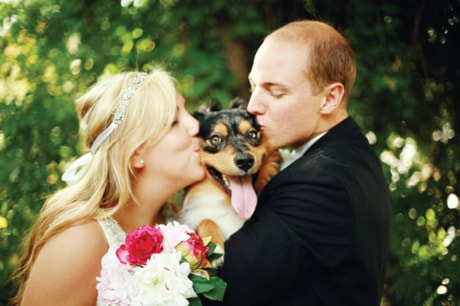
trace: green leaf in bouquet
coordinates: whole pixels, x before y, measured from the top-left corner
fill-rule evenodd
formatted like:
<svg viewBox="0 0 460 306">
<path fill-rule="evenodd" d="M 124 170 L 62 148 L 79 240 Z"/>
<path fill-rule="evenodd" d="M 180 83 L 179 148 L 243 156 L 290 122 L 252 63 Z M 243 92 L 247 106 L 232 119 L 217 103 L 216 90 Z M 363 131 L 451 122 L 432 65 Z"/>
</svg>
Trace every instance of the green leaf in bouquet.
<svg viewBox="0 0 460 306">
<path fill-rule="evenodd" d="M 194 298 L 188 299 L 189 303 L 189 306 L 202 306 L 202 303 L 200 298 L 198 297 L 199 298 Z"/>
<path fill-rule="evenodd" d="M 213 290 L 215 286 L 215 281 L 216 281 L 215 277 L 211 277 L 209 280 L 203 277 L 197 275 L 191 274 L 190 273 L 189 277 L 193 283 L 193 287 L 194 291 L 198 294 L 203 293 L 207 291 Z"/>
<path fill-rule="evenodd" d="M 213 289 L 209 290 L 210 291 L 203 292 L 203 296 L 211 300 L 222 301 L 224 296 L 227 285 L 225 281 L 224 281 L 220 278 L 216 276 L 212 276 L 211 279 L 212 284 L 213 282 Z"/>
<path fill-rule="evenodd" d="M 208 261 L 212 262 L 217 259 L 223 256 L 225 254 L 221 253 L 215 253 L 215 252 L 217 245 L 214 243 L 210 241 L 207 246 L 210 248 L 210 249 L 207 254 L 206 257 L 208 260 Z"/>
</svg>

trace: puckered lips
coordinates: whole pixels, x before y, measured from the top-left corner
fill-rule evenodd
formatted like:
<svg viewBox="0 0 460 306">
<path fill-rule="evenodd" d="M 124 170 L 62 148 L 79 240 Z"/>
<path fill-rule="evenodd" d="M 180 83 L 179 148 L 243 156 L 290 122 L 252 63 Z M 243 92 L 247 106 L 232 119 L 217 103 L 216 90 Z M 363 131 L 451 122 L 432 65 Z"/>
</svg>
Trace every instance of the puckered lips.
<svg viewBox="0 0 460 306">
<path fill-rule="evenodd" d="M 224 175 L 218 171 L 214 168 L 208 166 L 208 170 L 212 178 L 221 185 L 224 190 L 230 195 L 231 199 L 232 206 L 241 218 L 246 219 L 250 218 L 254 212 L 257 204 L 257 196 L 252 183 L 252 175 L 234 176 L 228 176 Z"/>
</svg>

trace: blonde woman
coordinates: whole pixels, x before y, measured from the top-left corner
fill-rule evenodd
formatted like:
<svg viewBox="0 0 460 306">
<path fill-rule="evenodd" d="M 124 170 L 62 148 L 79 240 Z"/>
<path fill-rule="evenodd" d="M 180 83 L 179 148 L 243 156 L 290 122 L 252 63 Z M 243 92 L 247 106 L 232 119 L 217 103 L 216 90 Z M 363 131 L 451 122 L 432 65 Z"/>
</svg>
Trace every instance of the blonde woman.
<svg viewBox="0 0 460 306">
<path fill-rule="evenodd" d="M 51 196 L 46 202 L 32 230 L 29 238 L 19 274 L 20 285 L 17 295 L 13 300 L 13 304 L 30 305 L 95 305 L 97 300 L 96 280 L 101 270 L 101 259 L 107 251 L 111 238 L 120 241 L 123 236 L 145 224 L 152 225 L 166 222 L 161 212 L 165 203 L 179 190 L 204 177 L 204 172 L 200 163 L 199 146 L 197 136 L 199 126 L 197 121 L 186 111 L 184 99 L 177 93 L 173 78 L 167 73 L 159 68 L 148 74 L 140 72 L 126 72 L 104 79 L 94 86 L 75 103 L 81 122 L 81 135 L 90 152 L 78 159 L 62 177 L 70 184 Z"/>
</svg>

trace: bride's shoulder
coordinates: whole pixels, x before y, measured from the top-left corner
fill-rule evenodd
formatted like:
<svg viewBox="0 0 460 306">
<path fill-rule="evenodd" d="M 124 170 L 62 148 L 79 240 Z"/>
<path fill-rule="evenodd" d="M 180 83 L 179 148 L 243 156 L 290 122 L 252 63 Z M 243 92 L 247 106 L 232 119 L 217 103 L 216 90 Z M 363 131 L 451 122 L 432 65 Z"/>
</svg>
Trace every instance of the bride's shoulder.
<svg viewBox="0 0 460 306">
<path fill-rule="evenodd" d="M 97 221 L 91 221 L 85 223 L 71 226 L 59 233 L 55 235 L 46 243 L 44 247 L 49 249 L 52 252 L 65 256 L 69 259 L 82 260 L 89 260 L 97 254 L 102 254 L 101 256 L 107 251 L 107 243 L 104 234 Z"/>
<path fill-rule="evenodd" d="M 46 300 L 48 304 L 58 304 L 67 298 L 71 296 L 76 299 L 83 305 L 93 304 L 96 297 L 96 278 L 100 272 L 101 267 L 100 262 L 103 255 L 107 249 L 104 236 L 96 220 L 84 224 L 71 226 L 54 235 L 41 247 L 36 259 L 31 269 L 28 282 L 28 286 L 30 289 L 25 292 L 25 299 L 29 298 L 38 302 L 36 304 L 43 304 Z"/>
<path fill-rule="evenodd" d="M 73 225 L 56 235 L 56 239 L 73 239 L 78 240 L 75 242 L 85 243 L 89 243 L 100 240 L 104 240 L 104 235 L 96 219 L 88 222 L 80 224 Z"/>
</svg>

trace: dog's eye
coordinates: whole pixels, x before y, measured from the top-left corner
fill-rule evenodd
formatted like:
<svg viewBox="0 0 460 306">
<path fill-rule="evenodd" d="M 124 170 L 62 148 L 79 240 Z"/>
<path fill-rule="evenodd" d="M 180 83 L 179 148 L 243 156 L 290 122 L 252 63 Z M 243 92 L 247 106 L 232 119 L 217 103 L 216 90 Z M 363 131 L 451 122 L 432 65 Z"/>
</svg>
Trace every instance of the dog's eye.
<svg viewBox="0 0 460 306">
<path fill-rule="evenodd" d="M 212 145 L 217 146 L 221 144 L 223 140 L 222 137 L 218 136 L 219 135 L 215 135 L 210 138 L 210 140 Z"/>
<path fill-rule="evenodd" d="M 257 131 L 253 130 L 249 130 L 251 131 L 248 131 L 247 135 L 250 140 L 256 140 L 258 139 L 258 135 Z"/>
</svg>

